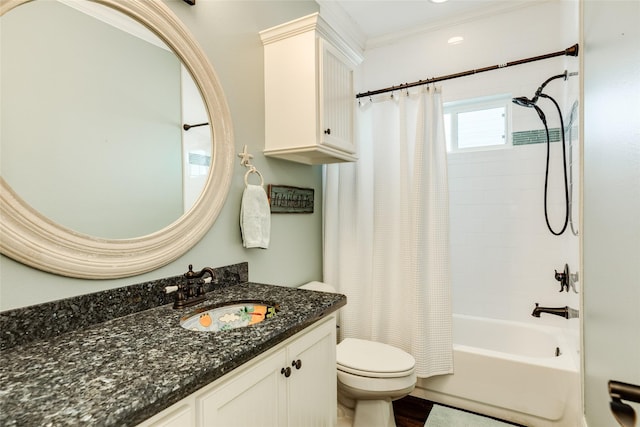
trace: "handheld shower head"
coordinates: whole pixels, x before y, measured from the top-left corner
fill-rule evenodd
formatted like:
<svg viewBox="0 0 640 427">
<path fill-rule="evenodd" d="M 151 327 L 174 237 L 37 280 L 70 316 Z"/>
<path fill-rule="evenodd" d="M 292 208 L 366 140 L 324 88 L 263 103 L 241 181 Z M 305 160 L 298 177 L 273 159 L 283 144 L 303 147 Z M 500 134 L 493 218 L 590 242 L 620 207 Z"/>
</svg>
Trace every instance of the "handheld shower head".
<svg viewBox="0 0 640 427">
<path fill-rule="evenodd" d="M 536 111 L 538 113 L 539 117 L 546 128 L 547 124 L 546 117 L 544 113 L 541 108 L 534 104 L 533 107 Z"/>
<path fill-rule="evenodd" d="M 526 97 L 517 97 L 512 99 L 512 102 L 517 105 L 524 107 L 532 107 L 535 105 L 535 101 L 531 100 Z"/>
<path fill-rule="evenodd" d="M 525 97 L 517 97 L 512 99 L 512 102 L 517 105 L 529 108 L 534 108 L 539 116 L 539 117 L 546 127 L 546 117 L 542 110 L 536 105 L 537 100 L 538 96 L 531 100 Z"/>
</svg>

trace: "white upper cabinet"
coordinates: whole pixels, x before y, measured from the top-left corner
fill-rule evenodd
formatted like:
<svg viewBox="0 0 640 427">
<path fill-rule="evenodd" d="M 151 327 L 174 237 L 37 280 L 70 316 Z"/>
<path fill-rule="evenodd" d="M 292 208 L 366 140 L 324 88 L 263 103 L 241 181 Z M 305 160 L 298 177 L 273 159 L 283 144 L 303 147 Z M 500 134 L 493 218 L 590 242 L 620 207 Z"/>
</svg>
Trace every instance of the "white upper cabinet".
<svg viewBox="0 0 640 427">
<path fill-rule="evenodd" d="M 354 108 L 356 103 L 353 79 L 354 70 L 363 58 L 341 38 L 316 12 L 300 19 L 259 32 L 264 45 L 265 105 L 265 155 L 307 164 L 319 164 L 356 161 L 357 157 L 354 135 Z"/>
</svg>

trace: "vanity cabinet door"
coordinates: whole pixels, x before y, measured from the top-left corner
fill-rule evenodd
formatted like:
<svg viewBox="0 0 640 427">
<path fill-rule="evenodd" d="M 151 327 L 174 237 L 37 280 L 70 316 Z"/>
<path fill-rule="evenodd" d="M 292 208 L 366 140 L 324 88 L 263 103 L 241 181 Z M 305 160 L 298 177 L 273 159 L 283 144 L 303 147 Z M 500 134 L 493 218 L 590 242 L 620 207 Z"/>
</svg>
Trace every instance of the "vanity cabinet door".
<svg viewBox="0 0 640 427">
<path fill-rule="evenodd" d="M 197 426 L 236 427 L 256 426 L 265 427 L 325 427 L 334 426 L 337 421 L 336 346 L 335 318 L 331 316 L 319 325 L 301 333 L 281 349 L 238 373 L 231 372 L 228 380 L 218 383 L 212 388 L 196 397 L 197 417 Z"/>
<path fill-rule="evenodd" d="M 195 413 L 193 403 L 191 399 L 188 398 L 175 404 L 137 426 L 138 427 L 186 427 L 195 426 Z"/>
<path fill-rule="evenodd" d="M 331 315 L 257 357 L 141 424 L 137 427 L 245 427 L 249 426 L 272 427 L 335 427 L 337 420 L 336 355 L 336 318 Z"/>
<path fill-rule="evenodd" d="M 336 330 L 335 321 L 328 321 L 292 343 L 288 347 L 289 364 L 292 368 L 292 372 L 288 382 L 288 412 L 289 426 L 322 427 L 335 426 L 337 421 Z"/>
<path fill-rule="evenodd" d="M 211 391 L 196 398 L 196 405 L 198 409 L 198 426 L 209 426 L 240 427 L 253 426 L 276 427 L 286 427 L 286 379 L 281 372 L 284 366 L 286 351 L 282 349 L 260 362 L 236 375 L 232 374 L 229 380 L 218 385 Z"/>
</svg>

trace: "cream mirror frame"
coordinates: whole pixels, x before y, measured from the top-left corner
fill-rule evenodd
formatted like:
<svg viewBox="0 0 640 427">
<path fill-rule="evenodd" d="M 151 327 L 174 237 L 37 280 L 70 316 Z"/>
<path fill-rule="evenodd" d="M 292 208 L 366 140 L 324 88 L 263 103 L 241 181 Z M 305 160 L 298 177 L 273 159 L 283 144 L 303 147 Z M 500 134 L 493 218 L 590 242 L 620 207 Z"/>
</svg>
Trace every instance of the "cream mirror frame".
<svg viewBox="0 0 640 427">
<path fill-rule="evenodd" d="M 202 193 L 191 209 L 173 223 L 163 229 L 148 235 L 129 239 L 104 239 L 82 234 L 62 226 L 48 219 L 30 206 L 0 176 L 0 252 L 21 263 L 51 273 L 69 277 L 88 279 L 111 279 L 134 276 L 156 269 L 167 264 L 181 256 L 195 245 L 208 231 L 215 221 L 223 206 L 228 194 L 232 175 L 234 152 L 232 121 L 224 93 L 216 74 L 204 53 L 185 27 L 170 9 L 159 0 L 87 0 L 112 8 L 138 21 L 160 37 L 175 53 L 190 72 L 201 93 L 208 115 L 212 136 L 212 151 L 210 171 Z M 0 17 L 14 8 L 32 0 L 3 0 L 0 4 Z"/>
</svg>

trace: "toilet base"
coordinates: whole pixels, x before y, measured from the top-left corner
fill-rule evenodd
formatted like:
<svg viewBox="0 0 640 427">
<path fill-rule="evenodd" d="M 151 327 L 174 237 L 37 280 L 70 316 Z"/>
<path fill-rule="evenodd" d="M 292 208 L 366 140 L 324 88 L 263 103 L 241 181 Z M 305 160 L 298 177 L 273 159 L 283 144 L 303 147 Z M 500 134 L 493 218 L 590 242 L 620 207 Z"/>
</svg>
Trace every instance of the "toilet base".
<svg viewBox="0 0 640 427">
<path fill-rule="evenodd" d="M 391 400 L 357 400 L 354 417 L 353 427 L 396 427 Z"/>
<path fill-rule="evenodd" d="M 354 410 L 348 408 L 342 404 L 338 400 L 337 409 L 337 427 L 353 427 Z"/>
<path fill-rule="evenodd" d="M 338 400 L 339 408 L 346 419 L 353 419 L 352 427 L 396 427 L 394 416 L 392 401 L 406 396 L 413 390 L 414 386 L 412 386 L 402 390 L 390 391 L 385 392 L 385 398 L 381 397 L 379 392 L 371 392 L 363 390 L 356 390 L 339 382 L 338 391 Z"/>
<path fill-rule="evenodd" d="M 360 406 L 360 409 L 356 423 L 357 404 L 354 402 L 355 409 L 349 408 L 338 402 L 338 408 L 337 427 L 360 427 L 364 426 L 369 427 L 396 427 L 392 404 L 389 401 L 389 407 L 381 407 L 388 404 L 384 401 L 368 400 L 366 404 Z"/>
</svg>

